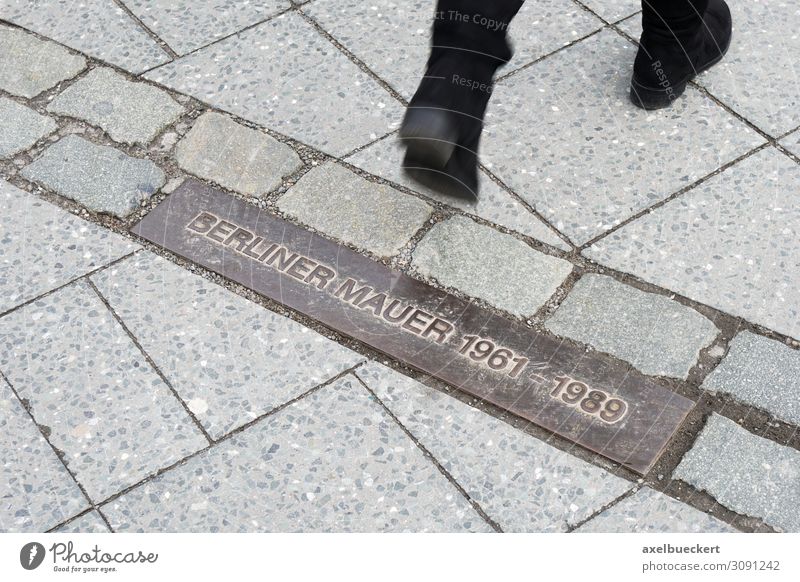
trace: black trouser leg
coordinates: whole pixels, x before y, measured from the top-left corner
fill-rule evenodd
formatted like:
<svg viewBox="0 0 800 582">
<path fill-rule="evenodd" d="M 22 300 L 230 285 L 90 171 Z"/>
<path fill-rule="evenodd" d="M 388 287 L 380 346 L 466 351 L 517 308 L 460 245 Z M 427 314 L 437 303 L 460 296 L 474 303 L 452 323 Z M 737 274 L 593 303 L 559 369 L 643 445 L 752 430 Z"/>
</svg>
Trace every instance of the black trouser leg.
<svg viewBox="0 0 800 582">
<path fill-rule="evenodd" d="M 416 178 L 440 190 L 460 191 L 460 195 L 475 197 L 477 190 L 477 154 L 485 113 L 493 88 L 493 78 L 496 70 L 510 60 L 512 52 L 508 37 L 509 25 L 525 0 L 438 0 L 433 29 L 431 52 L 425 75 L 411 102 L 400 134 L 408 149 L 404 166 Z M 445 185 L 449 179 L 451 188 Z"/>
</svg>

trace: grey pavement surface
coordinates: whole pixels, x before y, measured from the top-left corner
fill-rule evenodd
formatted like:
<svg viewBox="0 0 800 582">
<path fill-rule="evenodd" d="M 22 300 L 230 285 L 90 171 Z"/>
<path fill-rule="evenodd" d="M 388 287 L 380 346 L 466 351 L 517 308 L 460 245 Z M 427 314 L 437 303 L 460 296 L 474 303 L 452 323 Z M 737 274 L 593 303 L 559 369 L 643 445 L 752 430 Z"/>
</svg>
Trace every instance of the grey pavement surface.
<svg viewBox="0 0 800 582">
<path fill-rule="evenodd" d="M 476 204 L 444 198 L 403 175 L 396 131 L 425 60 L 431 4 L 418 0 L 250 2 L 6 0 L 0 3 L 0 450 L 0 531 L 548 531 L 689 532 L 770 529 L 800 532 L 797 383 L 800 348 L 800 214 L 800 130 L 797 52 L 800 11 L 793 3 L 734 3 L 735 35 L 730 54 L 667 110 L 643 113 L 628 102 L 627 85 L 636 48 L 621 32 L 638 35 L 637 0 L 546 0 L 527 3 L 510 31 L 518 51 L 495 86 L 482 147 L 481 198 Z M 187 263 L 143 250 L 126 230 L 190 174 L 438 286 L 444 286 L 548 334 L 562 334 L 650 374 L 671 376 L 667 386 L 684 394 L 705 394 L 706 424 L 691 422 L 665 452 L 675 470 L 637 477 L 588 452 L 432 383 L 386 358 L 331 334 L 316 323 L 259 300 Z"/>
<path fill-rule="evenodd" d="M 732 395 L 738 400 L 767 411 L 779 419 L 795 426 L 800 426 L 800 352 L 776 341 L 746 331 L 738 334 L 731 343 L 726 359 L 704 381 L 703 388 L 711 392 L 719 392 Z"/>
<path fill-rule="evenodd" d="M 709 515 L 688 506 L 649 488 L 644 487 L 631 496 L 621 501 L 577 529 L 576 532 L 587 533 L 603 533 L 607 532 L 622 533 L 733 533 L 737 530 Z"/>
<path fill-rule="evenodd" d="M 73 54 L 57 44 L 39 39 L 21 30 L 0 25 L 0 70 L 4 71 L 0 79 L 0 89 L 21 97 L 31 98 L 51 88 L 63 80 L 71 78 L 85 68 L 87 62 L 83 57 Z"/>
<path fill-rule="evenodd" d="M 712 495 L 727 507 L 741 514 L 758 517 L 782 531 L 800 533 L 800 505 L 796 502 L 800 497 L 800 451 L 780 445 L 750 433 L 731 420 L 715 414 L 710 417 L 705 428 L 692 448 L 675 471 L 674 477 L 683 480 Z"/>
<path fill-rule="evenodd" d="M 698 359 L 701 350 L 709 346 L 720 332 L 712 322 L 697 312 L 667 297 L 640 291 L 606 276 L 587 275 L 580 279 L 553 317 L 547 321 L 546 327 L 556 335 L 563 336 L 591 345 L 597 349 L 614 355 L 631 363 L 646 375 L 686 378 Z"/>
<path fill-rule="evenodd" d="M 542 253 L 510 235 L 500 233 L 487 226 L 480 225 L 466 217 L 456 216 L 435 226 L 417 246 L 413 256 L 413 266 L 423 276 L 432 278 L 442 284 L 486 301 L 496 307 L 521 317 L 532 316 L 551 296 L 572 271 L 573 267 L 569 262 Z"/>
<path fill-rule="evenodd" d="M 28 149 L 39 140 L 55 131 L 57 126 L 55 121 L 9 99 L 0 97 L 0 117 L 8 120 L 0 137 L 0 159 L 9 158 L 18 153 Z"/>
<path fill-rule="evenodd" d="M 370 182 L 347 169 L 332 162 L 312 170 L 301 178 L 277 203 L 280 210 L 304 223 L 360 249 L 369 251 L 381 257 L 389 257 L 397 254 L 430 217 L 432 210 L 430 206 L 417 198 L 400 192 L 388 186 Z"/>
<path fill-rule="evenodd" d="M 302 165 L 299 157 L 291 148 L 262 132 L 242 126 L 225 116 L 217 113 L 206 113 L 197 120 L 190 131 L 179 143 L 176 150 L 176 159 L 181 168 L 194 175 L 214 182 L 222 186 L 249 196 L 262 196 L 278 187 L 282 182 L 282 178 L 298 170 Z"/>
<path fill-rule="evenodd" d="M 132 83 L 111 69 L 100 68 L 93 70 L 59 95 L 48 107 L 50 112 L 82 119 L 105 130 L 111 138 L 120 143 L 135 143 L 146 144 L 153 140 L 163 128 L 173 123 L 183 112 L 183 108 L 166 93 L 145 83 Z"/>
<path fill-rule="evenodd" d="M 78 136 L 71 135 L 63 138 L 47 148 L 39 158 L 23 170 L 24 176 L 84 205 L 95 212 L 111 214 L 123 218 L 129 215 L 154 194 L 165 182 L 165 173 L 150 160 L 135 158 L 109 146 L 98 145 Z"/>
<path fill-rule="evenodd" d="M 141 253 L 91 277 L 122 321 L 131 331 L 207 431 L 216 439 L 326 381 L 363 360 L 359 355 L 282 316 L 268 312 L 246 300 L 233 294 L 154 255 Z"/>
</svg>

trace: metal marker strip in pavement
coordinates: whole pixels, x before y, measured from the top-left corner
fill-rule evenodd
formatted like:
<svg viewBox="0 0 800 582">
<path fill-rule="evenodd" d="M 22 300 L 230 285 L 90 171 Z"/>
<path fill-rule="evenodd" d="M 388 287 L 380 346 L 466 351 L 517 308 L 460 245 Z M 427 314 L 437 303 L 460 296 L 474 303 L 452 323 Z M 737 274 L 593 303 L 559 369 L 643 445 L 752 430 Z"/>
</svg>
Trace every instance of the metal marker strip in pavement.
<svg viewBox="0 0 800 582">
<path fill-rule="evenodd" d="M 559 341 L 388 268 L 341 245 L 303 229 L 243 201 L 194 180 L 188 180 L 131 230 L 135 234 L 304 314 L 325 325 L 438 378 L 463 391 L 499 407 L 644 475 L 652 466 L 695 403 L 620 363 Z"/>
</svg>

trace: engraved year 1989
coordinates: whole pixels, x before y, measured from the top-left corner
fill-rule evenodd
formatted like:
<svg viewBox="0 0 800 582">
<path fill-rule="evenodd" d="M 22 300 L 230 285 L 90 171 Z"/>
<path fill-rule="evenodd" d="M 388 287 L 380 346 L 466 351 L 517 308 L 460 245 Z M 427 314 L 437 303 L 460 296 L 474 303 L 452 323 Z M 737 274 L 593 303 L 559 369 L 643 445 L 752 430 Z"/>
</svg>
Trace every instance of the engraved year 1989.
<svg viewBox="0 0 800 582">
<path fill-rule="evenodd" d="M 559 398 L 568 405 L 573 406 L 586 413 L 597 417 L 604 422 L 611 424 L 618 422 L 624 417 L 628 409 L 627 403 L 619 398 L 611 398 L 609 394 L 600 390 L 591 389 L 587 384 L 575 380 L 567 376 L 560 376 L 555 378 L 556 385 L 549 395 L 555 398 Z"/>
</svg>

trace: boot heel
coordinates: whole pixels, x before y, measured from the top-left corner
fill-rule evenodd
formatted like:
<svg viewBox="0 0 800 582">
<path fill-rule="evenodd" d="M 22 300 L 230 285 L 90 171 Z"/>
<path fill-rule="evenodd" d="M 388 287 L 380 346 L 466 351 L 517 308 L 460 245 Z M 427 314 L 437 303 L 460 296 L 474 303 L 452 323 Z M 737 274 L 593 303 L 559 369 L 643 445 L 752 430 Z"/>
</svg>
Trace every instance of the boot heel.
<svg viewBox="0 0 800 582">
<path fill-rule="evenodd" d="M 444 169 L 454 152 L 459 134 L 451 116 L 447 111 L 424 108 L 414 108 L 408 110 L 399 133 L 399 138 L 406 147 L 408 160 L 421 163 L 428 167 L 438 169 Z"/>
<path fill-rule="evenodd" d="M 687 83 L 685 82 L 678 84 L 668 88 L 652 88 L 639 84 L 634 77 L 631 81 L 630 98 L 633 104 L 645 110 L 656 110 L 670 106 L 673 102 L 684 93 Z"/>
</svg>

